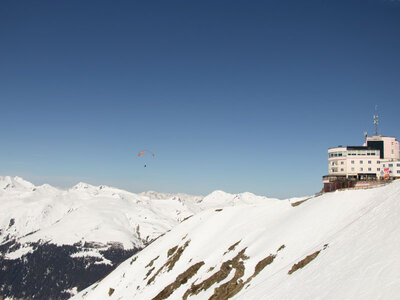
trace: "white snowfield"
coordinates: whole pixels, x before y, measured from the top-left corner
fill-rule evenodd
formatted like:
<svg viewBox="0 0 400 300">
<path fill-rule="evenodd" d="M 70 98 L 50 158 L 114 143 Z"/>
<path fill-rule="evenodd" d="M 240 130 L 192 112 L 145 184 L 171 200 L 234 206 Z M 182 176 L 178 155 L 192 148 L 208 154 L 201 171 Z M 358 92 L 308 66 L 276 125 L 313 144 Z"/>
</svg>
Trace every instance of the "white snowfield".
<svg viewBox="0 0 400 300">
<path fill-rule="evenodd" d="M 292 206 L 290 201 L 280 201 L 266 198 L 247 201 L 253 196 L 245 194 L 241 197 L 248 198 L 234 206 L 217 207 L 219 203 L 226 203 L 224 192 L 216 192 L 202 202 L 210 201 L 212 208 L 202 211 L 181 223 L 122 264 L 104 279 L 81 292 L 72 299 L 158 299 L 354 299 L 399 299 L 400 291 L 400 180 L 385 186 L 373 189 L 344 191 L 324 194 L 318 197 L 311 198 L 297 206 Z"/>
<path fill-rule="evenodd" d="M 210 207 L 234 205 L 241 202 L 245 203 L 262 202 L 265 197 L 257 197 L 251 194 L 242 194 L 234 195 L 221 192 L 215 192 L 206 197 L 181 194 L 167 194 L 151 192 L 136 194 L 108 186 L 94 186 L 84 183 L 80 183 L 67 190 L 59 189 L 46 184 L 41 186 L 36 186 L 19 177 L 4 176 L 0 178 L 0 244 L 16 239 L 23 247 L 5 255 L 9 259 L 16 259 L 33 250 L 29 243 L 48 242 L 58 245 L 71 245 L 77 243 L 83 244 L 87 242 L 103 250 L 107 248 L 112 244 L 119 244 L 126 249 L 141 248 L 151 241 L 174 227 L 186 218 Z M 87 256 L 100 256 L 94 249 L 75 255 Z M 225 203 L 221 203 L 221 198 L 225 199 Z"/>
</svg>

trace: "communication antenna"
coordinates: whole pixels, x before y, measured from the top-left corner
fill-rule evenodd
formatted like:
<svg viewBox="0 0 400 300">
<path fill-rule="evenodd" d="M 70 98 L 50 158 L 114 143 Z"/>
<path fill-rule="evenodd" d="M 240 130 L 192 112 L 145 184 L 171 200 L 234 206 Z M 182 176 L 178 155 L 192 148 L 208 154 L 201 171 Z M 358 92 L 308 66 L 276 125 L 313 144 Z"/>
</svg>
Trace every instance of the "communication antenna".
<svg viewBox="0 0 400 300">
<path fill-rule="evenodd" d="M 378 118 L 377 109 L 378 105 L 375 105 L 375 113 L 373 117 L 374 118 L 375 132 L 375 136 L 378 136 Z"/>
</svg>

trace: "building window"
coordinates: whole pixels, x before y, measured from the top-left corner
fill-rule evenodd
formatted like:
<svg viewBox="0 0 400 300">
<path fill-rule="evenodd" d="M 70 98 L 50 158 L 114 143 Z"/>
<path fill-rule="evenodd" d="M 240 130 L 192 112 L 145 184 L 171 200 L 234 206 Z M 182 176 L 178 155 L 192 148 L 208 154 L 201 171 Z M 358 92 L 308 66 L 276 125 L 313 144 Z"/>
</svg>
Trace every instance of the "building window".
<svg viewBox="0 0 400 300">
<path fill-rule="evenodd" d="M 351 171 L 354 171 L 356 169 L 353 167 L 352 166 Z"/>
<path fill-rule="evenodd" d="M 389 167 L 393 167 L 393 164 L 389 164 Z"/>
<path fill-rule="evenodd" d="M 363 168 L 360 168 L 360 171 L 363 171 Z"/>
<path fill-rule="evenodd" d="M 380 168 L 377 168 L 377 171 L 380 171 Z"/>
<path fill-rule="evenodd" d="M 354 160 L 353 161 L 352 159 L 351 164 L 354 164 Z"/>
<path fill-rule="evenodd" d="M 360 164 L 363 164 L 363 160 L 360 160 Z"/>
<path fill-rule="evenodd" d="M 400 170 L 397 170 L 397 173 L 400 174 Z"/>
<path fill-rule="evenodd" d="M 400 167 L 400 164 L 397 164 L 397 167 Z"/>
<path fill-rule="evenodd" d="M 368 164 L 371 164 L 373 162 L 369 161 L 368 160 Z"/>
<path fill-rule="evenodd" d="M 383 167 L 385 167 L 385 164 L 383 164 Z"/>
<path fill-rule="evenodd" d="M 343 168 L 340 169 L 342 173 L 344 170 Z"/>
<path fill-rule="evenodd" d="M 377 160 L 377 164 L 380 164 L 380 160 Z"/>
<path fill-rule="evenodd" d="M 345 164 L 343 163 L 345 162 L 341 161 L 341 165 Z"/>
<path fill-rule="evenodd" d="M 368 171 L 371 171 L 371 168 L 368 168 Z"/>
</svg>

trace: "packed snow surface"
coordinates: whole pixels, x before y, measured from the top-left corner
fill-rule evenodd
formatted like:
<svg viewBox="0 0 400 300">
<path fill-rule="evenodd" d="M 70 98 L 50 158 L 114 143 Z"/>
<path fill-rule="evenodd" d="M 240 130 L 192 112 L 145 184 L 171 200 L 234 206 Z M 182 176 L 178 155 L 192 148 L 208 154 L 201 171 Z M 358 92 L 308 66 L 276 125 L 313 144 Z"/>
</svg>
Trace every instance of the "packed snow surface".
<svg viewBox="0 0 400 300">
<path fill-rule="evenodd" d="M 134 256 L 123 263 L 108 276 L 99 282 L 80 292 L 74 299 L 237 299 L 398 299 L 400 292 L 400 180 L 376 189 L 339 191 L 311 198 L 297 206 L 292 205 L 294 201 L 283 201 L 259 198 L 251 194 L 244 194 L 237 197 L 227 197 L 224 192 L 216 191 L 202 200 L 202 204 L 208 207 L 175 227 Z"/>
</svg>

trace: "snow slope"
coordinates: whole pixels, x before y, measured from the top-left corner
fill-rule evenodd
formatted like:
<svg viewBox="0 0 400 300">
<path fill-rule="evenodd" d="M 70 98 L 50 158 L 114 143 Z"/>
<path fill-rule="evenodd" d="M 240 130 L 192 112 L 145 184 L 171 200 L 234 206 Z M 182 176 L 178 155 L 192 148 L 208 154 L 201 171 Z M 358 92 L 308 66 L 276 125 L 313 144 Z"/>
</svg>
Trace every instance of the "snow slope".
<svg viewBox="0 0 400 300">
<path fill-rule="evenodd" d="M 213 208 L 205 210 L 186 220 L 123 263 L 107 277 L 81 292 L 72 299 L 280 299 L 396 299 L 400 293 L 400 180 L 383 187 L 366 190 L 356 190 L 328 193 L 308 200 L 297 206 L 292 206 L 290 202 L 273 200 L 247 203 L 246 199 L 234 206 L 217 207 L 221 198 L 222 203 L 228 203 L 222 192 L 215 193 L 203 202 L 211 201 Z"/>
</svg>

